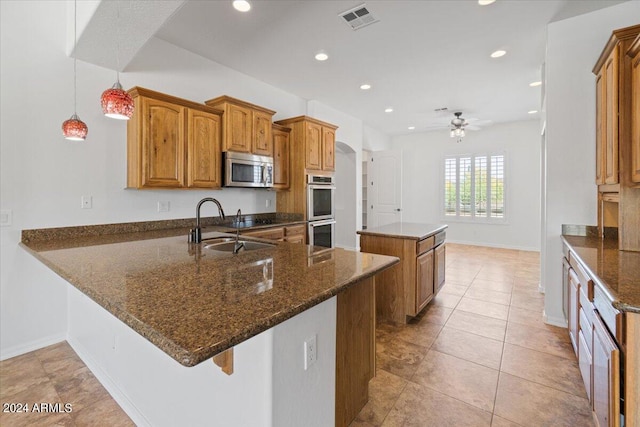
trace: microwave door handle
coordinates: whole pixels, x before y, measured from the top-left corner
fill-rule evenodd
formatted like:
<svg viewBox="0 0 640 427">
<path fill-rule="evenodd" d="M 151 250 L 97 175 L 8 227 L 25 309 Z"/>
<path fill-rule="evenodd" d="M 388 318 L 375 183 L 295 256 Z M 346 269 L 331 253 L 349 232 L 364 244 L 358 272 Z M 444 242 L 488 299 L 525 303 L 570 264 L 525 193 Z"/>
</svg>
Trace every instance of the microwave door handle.
<svg viewBox="0 0 640 427">
<path fill-rule="evenodd" d="M 261 165 L 261 183 L 263 186 L 266 185 L 266 167 L 264 163 L 262 164 Z"/>
</svg>

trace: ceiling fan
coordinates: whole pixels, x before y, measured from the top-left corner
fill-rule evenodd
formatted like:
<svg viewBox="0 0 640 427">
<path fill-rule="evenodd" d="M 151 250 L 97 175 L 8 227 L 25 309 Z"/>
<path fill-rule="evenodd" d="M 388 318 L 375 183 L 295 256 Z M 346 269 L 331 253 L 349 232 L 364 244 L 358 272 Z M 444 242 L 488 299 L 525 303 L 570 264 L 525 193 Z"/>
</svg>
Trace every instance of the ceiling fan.
<svg viewBox="0 0 640 427">
<path fill-rule="evenodd" d="M 462 116 L 462 112 L 455 112 L 454 115 L 455 117 L 451 120 L 450 125 L 450 135 L 452 138 L 455 137 L 457 138 L 457 142 L 461 142 L 462 139 L 465 135 L 465 128 L 470 124 Z"/>
<path fill-rule="evenodd" d="M 457 110 L 459 111 L 454 112 L 454 118 L 447 123 L 436 118 L 436 123 L 426 127 L 428 130 L 432 130 L 446 128 L 450 131 L 450 136 L 453 138 L 457 138 L 457 142 L 460 142 L 465 135 L 467 130 L 480 130 L 482 126 L 493 124 L 490 120 L 480 120 L 473 118 L 466 119 L 462 116 L 464 112 Z M 435 109 L 436 114 L 439 115 L 449 111 L 446 107 Z"/>
</svg>

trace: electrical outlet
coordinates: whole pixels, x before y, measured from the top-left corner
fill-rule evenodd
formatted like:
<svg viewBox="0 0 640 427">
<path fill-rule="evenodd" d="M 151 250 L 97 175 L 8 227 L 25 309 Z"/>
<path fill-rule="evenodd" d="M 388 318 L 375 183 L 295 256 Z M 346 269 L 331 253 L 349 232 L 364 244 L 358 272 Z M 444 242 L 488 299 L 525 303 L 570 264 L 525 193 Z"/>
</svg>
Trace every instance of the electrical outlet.
<svg viewBox="0 0 640 427">
<path fill-rule="evenodd" d="M 270 199 L 266 199 L 266 201 L 265 205 L 267 208 L 271 207 L 272 203 L 272 200 Z"/>
<path fill-rule="evenodd" d="M 84 209 L 92 209 L 92 196 L 82 196 L 81 199 L 81 208 Z"/>
<path fill-rule="evenodd" d="M 317 340 L 316 335 L 314 335 L 306 340 L 305 339 L 304 346 L 304 369 L 307 370 L 311 366 L 315 364 L 317 360 Z"/>
<path fill-rule="evenodd" d="M 169 212 L 170 210 L 170 202 L 168 201 L 159 201 L 157 204 L 157 211 L 160 212 Z"/>
</svg>

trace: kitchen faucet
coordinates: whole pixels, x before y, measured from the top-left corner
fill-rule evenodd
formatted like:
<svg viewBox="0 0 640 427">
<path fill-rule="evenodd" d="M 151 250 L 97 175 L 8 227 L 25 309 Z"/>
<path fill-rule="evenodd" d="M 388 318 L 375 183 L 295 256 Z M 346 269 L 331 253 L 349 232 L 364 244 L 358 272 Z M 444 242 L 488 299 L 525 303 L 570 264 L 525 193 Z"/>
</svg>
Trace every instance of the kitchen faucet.
<svg viewBox="0 0 640 427">
<path fill-rule="evenodd" d="M 221 219 L 225 220 L 225 215 L 222 207 L 219 201 L 214 198 L 208 197 L 199 201 L 196 207 L 196 224 L 195 228 L 191 229 L 189 234 L 188 239 L 190 243 L 202 243 L 202 232 L 200 224 L 200 211 L 201 207 L 205 202 L 210 201 L 216 204 L 218 208 L 218 212 Z"/>
<path fill-rule="evenodd" d="M 242 213 L 241 214 L 241 209 L 238 209 L 236 216 L 236 238 L 234 246 L 233 253 L 236 254 L 244 247 L 244 242 L 239 242 L 239 225 Z"/>
</svg>

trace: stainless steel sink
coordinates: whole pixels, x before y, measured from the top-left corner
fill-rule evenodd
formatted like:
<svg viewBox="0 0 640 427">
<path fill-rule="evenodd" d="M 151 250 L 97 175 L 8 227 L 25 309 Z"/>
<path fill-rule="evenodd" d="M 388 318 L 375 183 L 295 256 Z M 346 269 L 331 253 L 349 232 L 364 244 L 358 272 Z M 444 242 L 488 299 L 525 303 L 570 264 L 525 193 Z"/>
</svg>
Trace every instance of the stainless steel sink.
<svg viewBox="0 0 640 427">
<path fill-rule="evenodd" d="M 206 241 L 203 247 L 205 249 L 222 252 L 234 252 L 234 248 L 236 248 L 236 243 L 234 238 L 217 238 L 215 239 L 211 239 Z M 243 240 L 239 240 L 238 243 L 242 245 L 238 252 L 255 250 L 273 247 L 276 244 Z"/>
</svg>

